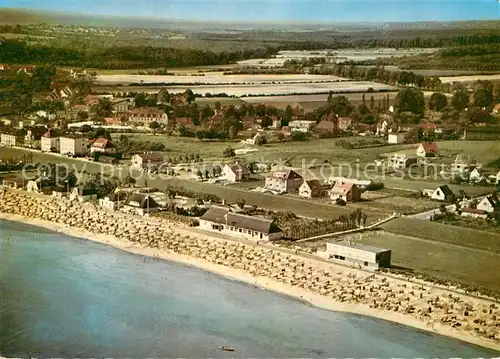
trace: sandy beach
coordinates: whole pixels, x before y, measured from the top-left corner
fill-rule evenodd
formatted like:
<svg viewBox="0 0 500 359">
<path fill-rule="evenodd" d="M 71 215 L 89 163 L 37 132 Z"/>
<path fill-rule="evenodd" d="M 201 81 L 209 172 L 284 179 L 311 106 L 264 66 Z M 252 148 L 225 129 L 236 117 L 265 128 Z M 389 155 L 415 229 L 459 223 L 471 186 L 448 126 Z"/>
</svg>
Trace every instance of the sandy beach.
<svg viewBox="0 0 500 359">
<path fill-rule="evenodd" d="M 43 199 L 16 191 L 8 191 L 0 203 L 0 218 L 31 224 L 71 236 L 94 241 L 139 255 L 181 263 L 294 298 L 327 310 L 347 312 L 370 316 L 455 338 L 484 347 L 500 350 L 500 314 L 499 305 L 491 301 L 460 295 L 434 286 L 411 283 L 379 274 L 367 273 L 355 269 L 308 259 L 298 255 L 284 254 L 265 247 L 233 242 L 200 233 L 180 224 L 168 223 L 101 211 L 91 206 L 64 202 L 64 206 L 50 198 Z M 147 231 L 147 240 L 130 241 L 134 234 L 126 230 L 122 236 L 121 218 Z M 88 218 L 89 225 L 82 227 L 72 224 L 79 220 L 73 212 L 78 211 Z M 113 220 L 113 225 L 106 220 L 107 215 Z M 62 209 L 61 213 L 55 213 L 50 210 Z"/>
</svg>

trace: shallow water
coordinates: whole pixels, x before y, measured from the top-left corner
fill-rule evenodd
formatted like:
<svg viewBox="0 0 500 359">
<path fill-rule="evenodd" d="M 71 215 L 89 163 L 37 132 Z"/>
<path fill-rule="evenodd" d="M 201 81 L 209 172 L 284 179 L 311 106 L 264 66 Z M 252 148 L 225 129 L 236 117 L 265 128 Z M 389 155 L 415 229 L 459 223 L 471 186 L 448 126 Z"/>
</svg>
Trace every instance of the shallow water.
<svg viewBox="0 0 500 359">
<path fill-rule="evenodd" d="M 37 227 L 0 220 L 0 354 L 7 356 L 65 357 L 289 357 L 490 357 L 498 353 L 455 340 L 364 316 L 320 310 L 288 298 L 196 269 L 173 263 L 144 258 L 103 245 L 58 234 Z M 235 353 L 222 352 L 216 348 L 222 345 L 234 347 Z"/>
</svg>

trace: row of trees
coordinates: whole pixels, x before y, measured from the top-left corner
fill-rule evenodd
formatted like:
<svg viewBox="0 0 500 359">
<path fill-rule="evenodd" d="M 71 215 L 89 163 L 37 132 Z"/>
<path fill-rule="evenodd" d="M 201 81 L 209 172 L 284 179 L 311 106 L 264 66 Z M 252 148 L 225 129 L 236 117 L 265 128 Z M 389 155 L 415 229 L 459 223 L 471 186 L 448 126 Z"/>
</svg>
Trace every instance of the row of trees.
<svg viewBox="0 0 500 359">
<path fill-rule="evenodd" d="M 228 64 L 245 59 L 267 57 L 277 53 L 278 49 L 269 46 L 228 52 L 214 52 L 188 48 L 184 49 L 143 46 L 120 46 L 102 48 L 91 46 L 84 48 L 65 48 L 28 43 L 22 41 L 2 38 L 0 42 L 0 63 L 49 64 L 63 66 L 70 66 L 94 68 L 113 68 L 117 69 L 124 68 L 165 67 L 175 67 L 209 65 Z"/>
</svg>

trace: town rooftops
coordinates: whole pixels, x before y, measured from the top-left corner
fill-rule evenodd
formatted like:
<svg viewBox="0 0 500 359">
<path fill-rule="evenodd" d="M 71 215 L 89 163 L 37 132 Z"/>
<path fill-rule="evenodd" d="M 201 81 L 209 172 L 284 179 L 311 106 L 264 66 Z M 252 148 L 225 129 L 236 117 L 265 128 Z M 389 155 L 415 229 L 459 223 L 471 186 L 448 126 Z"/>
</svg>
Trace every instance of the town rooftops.
<svg viewBox="0 0 500 359">
<path fill-rule="evenodd" d="M 390 249 L 386 249 L 372 246 L 359 244 L 351 243 L 344 241 L 338 242 L 334 240 L 332 240 L 328 243 L 330 244 L 343 247 L 356 249 L 361 250 L 367 252 L 376 253 L 376 254 L 390 251 Z"/>
<path fill-rule="evenodd" d="M 337 128 L 337 123 L 333 121 L 328 120 L 324 119 L 326 120 L 322 120 L 319 124 L 315 126 L 313 130 L 316 131 L 330 131 L 332 132 L 336 130 Z"/>
<path fill-rule="evenodd" d="M 163 110 L 151 107 L 139 107 L 141 108 L 136 108 L 129 111 L 129 112 L 132 116 L 139 117 L 147 117 L 158 118 L 162 117 L 165 113 Z"/>
<path fill-rule="evenodd" d="M 143 209 L 151 208 L 155 208 L 159 207 L 159 205 L 149 194 L 139 193 L 135 193 L 133 194 L 132 194 L 127 202 L 127 206 Z"/>
<path fill-rule="evenodd" d="M 271 220 L 231 212 L 228 208 L 213 206 L 199 219 L 211 222 L 228 225 L 268 234 L 282 232 L 282 230 Z"/>
<path fill-rule="evenodd" d="M 99 138 L 94 141 L 93 142 L 91 146 L 94 147 L 104 149 L 114 148 L 115 147 L 110 140 L 109 140 L 105 138 Z"/>
</svg>

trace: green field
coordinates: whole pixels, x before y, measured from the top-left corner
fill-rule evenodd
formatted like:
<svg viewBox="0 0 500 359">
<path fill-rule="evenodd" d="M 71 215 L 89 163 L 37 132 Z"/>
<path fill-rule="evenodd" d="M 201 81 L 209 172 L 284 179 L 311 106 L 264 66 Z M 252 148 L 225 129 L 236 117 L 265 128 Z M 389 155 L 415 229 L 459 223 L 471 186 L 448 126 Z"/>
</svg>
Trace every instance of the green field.
<svg viewBox="0 0 500 359">
<path fill-rule="evenodd" d="M 415 274 L 420 274 L 440 280 L 463 284 L 471 289 L 478 288 L 485 292 L 490 291 L 500 294 L 500 254 L 491 251 L 469 248 L 472 246 L 463 247 L 446 243 L 445 240 L 441 241 L 441 237 L 448 237 L 447 231 L 441 232 L 439 227 L 431 233 L 425 234 L 434 237 L 431 241 L 407 236 L 420 236 L 423 231 L 419 225 L 411 227 L 400 226 L 400 229 L 407 235 L 399 235 L 382 232 L 360 238 L 357 242 L 384 248 L 392 249 L 392 265 L 414 271 Z M 483 234 L 479 231 L 472 240 L 476 240 Z M 480 240 L 477 247 L 484 246 L 485 242 Z M 420 221 L 422 226 L 430 222 Z M 457 238 L 457 242 L 468 240 Z M 496 240 L 500 243 L 500 235 Z M 391 222 L 386 226 L 390 226 Z"/>
</svg>

